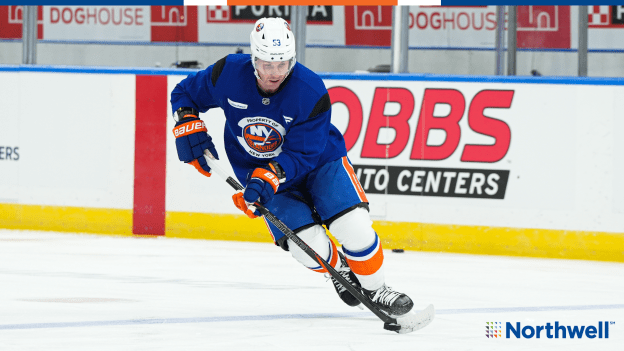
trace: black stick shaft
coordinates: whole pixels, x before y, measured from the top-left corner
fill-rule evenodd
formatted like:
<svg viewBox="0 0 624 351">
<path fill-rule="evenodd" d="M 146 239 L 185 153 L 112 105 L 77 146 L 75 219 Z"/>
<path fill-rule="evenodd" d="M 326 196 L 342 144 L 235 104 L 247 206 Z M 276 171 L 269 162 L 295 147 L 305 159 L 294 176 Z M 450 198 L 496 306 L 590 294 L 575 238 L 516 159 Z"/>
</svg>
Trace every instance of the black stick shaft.
<svg viewBox="0 0 624 351">
<path fill-rule="evenodd" d="M 396 319 L 392 318 L 385 314 L 366 297 L 341 276 L 332 266 L 321 257 L 280 220 L 266 208 L 260 204 L 256 203 L 255 205 L 261 214 L 283 232 L 286 237 L 291 240 L 309 256 L 323 267 L 326 268 L 330 275 L 339 282 L 355 297 L 372 312 L 383 321 L 387 323 L 397 323 Z M 228 175 L 226 182 L 236 190 L 239 191 L 245 189 L 236 180 L 229 176 Z M 209 163 L 212 168 L 214 161 Z"/>
</svg>

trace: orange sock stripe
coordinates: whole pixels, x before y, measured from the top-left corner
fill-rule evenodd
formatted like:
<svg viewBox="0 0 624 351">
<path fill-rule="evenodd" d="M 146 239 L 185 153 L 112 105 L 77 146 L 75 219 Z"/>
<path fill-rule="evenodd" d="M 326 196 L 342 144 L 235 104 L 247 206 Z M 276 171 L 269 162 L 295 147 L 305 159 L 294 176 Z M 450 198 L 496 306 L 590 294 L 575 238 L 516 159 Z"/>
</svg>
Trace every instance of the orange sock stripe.
<svg viewBox="0 0 624 351">
<path fill-rule="evenodd" d="M 363 261 L 359 261 L 353 260 L 348 258 L 348 256 L 345 257 L 351 269 L 355 274 L 362 275 L 370 275 L 375 273 L 381 268 L 384 259 L 383 252 L 381 245 L 378 250 L 369 260 Z"/>
<path fill-rule="evenodd" d="M 349 162 L 346 156 L 345 155 L 342 159 L 343 166 L 349 175 L 350 178 L 353 185 L 357 192 L 361 202 L 368 202 L 364 191 L 362 186 L 361 185 L 353 168 Z"/>
<path fill-rule="evenodd" d="M 335 268 L 337 264 L 338 260 L 338 255 L 337 248 L 333 241 L 330 238 L 331 249 L 332 247 L 330 257 L 328 262 L 331 266 Z M 326 273 L 327 271 L 326 267 L 321 263 L 319 261 L 319 264 L 321 268 L 314 269 L 310 268 L 312 270 L 316 272 L 322 273 Z"/>
</svg>

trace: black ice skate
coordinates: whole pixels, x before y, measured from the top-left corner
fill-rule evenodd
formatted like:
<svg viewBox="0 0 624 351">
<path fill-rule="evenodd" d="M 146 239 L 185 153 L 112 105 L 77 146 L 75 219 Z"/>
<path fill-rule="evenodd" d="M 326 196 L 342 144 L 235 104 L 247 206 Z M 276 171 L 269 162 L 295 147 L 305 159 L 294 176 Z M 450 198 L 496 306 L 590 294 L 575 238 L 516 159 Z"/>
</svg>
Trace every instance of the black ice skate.
<svg viewBox="0 0 624 351">
<path fill-rule="evenodd" d="M 413 306 L 413 302 L 407 295 L 395 291 L 390 287 L 389 287 L 384 284 L 381 288 L 373 291 L 362 289 L 363 293 L 381 310 L 389 315 L 394 317 L 403 315 L 409 312 Z"/>
<path fill-rule="evenodd" d="M 351 270 L 348 265 L 347 261 L 342 253 L 338 252 L 341 263 L 341 268 L 337 270 L 340 275 L 346 280 L 354 287 L 360 291 L 361 288 L 359 281 L 355 275 Z M 331 276 L 331 280 L 339 296 L 343 302 L 350 306 L 354 307 L 359 305 L 360 301 L 355 298 L 344 286 Z"/>
</svg>

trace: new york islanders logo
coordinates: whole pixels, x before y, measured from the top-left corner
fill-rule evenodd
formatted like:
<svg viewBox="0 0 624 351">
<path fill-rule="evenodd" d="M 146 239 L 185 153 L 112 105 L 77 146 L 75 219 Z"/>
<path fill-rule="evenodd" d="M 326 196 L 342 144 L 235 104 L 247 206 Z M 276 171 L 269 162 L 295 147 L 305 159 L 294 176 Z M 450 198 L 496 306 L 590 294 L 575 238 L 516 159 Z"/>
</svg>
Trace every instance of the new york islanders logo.
<svg viewBox="0 0 624 351">
<path fill-rule="evenodd" d="M 269 125 L 261 123 L 256 123 L 245 127 L 243 131 L 243 136 L 248 146 L 259 152 L 268 152 L 275 151 L 282 141 L 282 136 L 277 130 Z"/>
<path fill-rule="evenodd" d="M 238 124 L 242 129 L 241 134 L 238 138 L 239 142 L 248 153 L 253 156 L 259 158 L 273 158 L 281 153 L 281 147 L 283 143 L 285 132 L 285 128 L 279 123 L 269 118 L 263 117 L 248 117 L 241 120 Z"/>
</svg>

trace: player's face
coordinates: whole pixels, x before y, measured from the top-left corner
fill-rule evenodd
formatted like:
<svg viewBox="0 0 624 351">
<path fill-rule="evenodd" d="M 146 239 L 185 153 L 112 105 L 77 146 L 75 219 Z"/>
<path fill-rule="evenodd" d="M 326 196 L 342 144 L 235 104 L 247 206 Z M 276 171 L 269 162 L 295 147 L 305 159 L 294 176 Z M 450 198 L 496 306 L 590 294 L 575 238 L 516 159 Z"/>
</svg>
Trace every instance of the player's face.
<svg viewBox="0 0 624 351">
<path fill-rule="evenodd" d="M 270 62 L 259 59 L 256 62 L 256 68 L 260 77 L 258 80 L 258 84 L 262 90 L 269 93 L 273 93 L 277 90 L 284 79 L 289 70 L 289 61 L 284 61 Z"/>
</svg>

